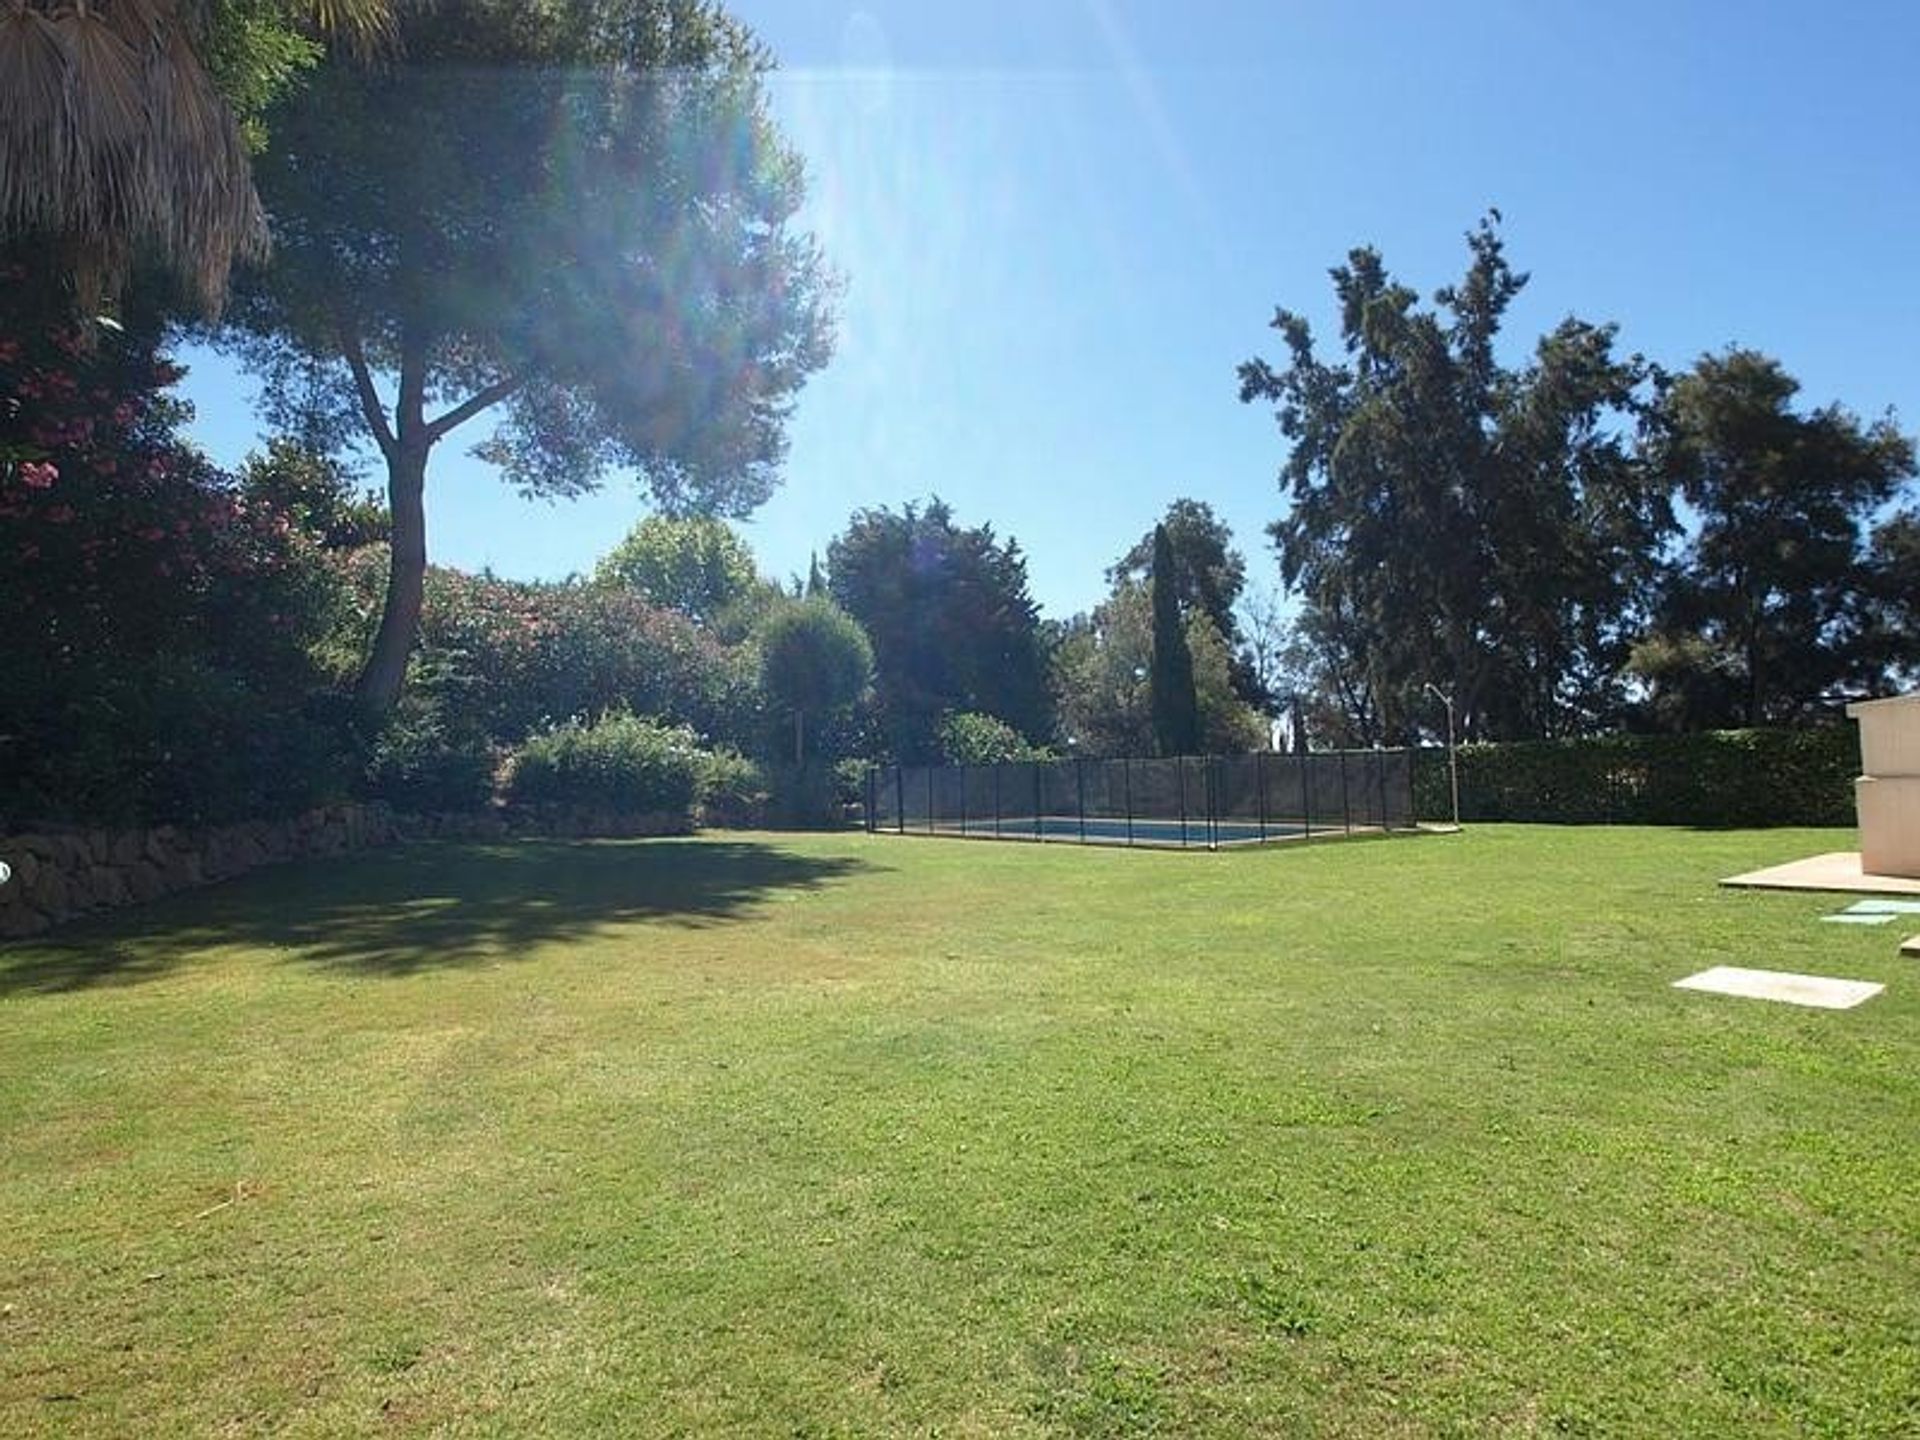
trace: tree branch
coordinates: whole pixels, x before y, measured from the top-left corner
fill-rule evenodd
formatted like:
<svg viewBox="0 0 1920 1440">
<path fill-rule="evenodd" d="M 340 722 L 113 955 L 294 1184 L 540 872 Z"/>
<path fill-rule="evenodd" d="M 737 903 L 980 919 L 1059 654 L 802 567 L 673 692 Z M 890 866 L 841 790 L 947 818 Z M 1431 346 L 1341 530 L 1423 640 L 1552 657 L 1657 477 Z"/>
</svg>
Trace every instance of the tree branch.
<svg viewBox="0 0 1920 1440">
<path fill-rule="evenodd" d="M 396 442 L 374 384 L 358 334 L 350 328 L 343 328 L 342 349 L 351 370 L 362 412 L 383 456 L 391 460 Z"/>
<path fill-rule="evenodd" d="M 486 386 L 462 403 L 424 427 L 428 443 L 433 443 L 458 426 L 522 388 L 524 381 L 517 377 L 508 377 Z"/>
</svg>

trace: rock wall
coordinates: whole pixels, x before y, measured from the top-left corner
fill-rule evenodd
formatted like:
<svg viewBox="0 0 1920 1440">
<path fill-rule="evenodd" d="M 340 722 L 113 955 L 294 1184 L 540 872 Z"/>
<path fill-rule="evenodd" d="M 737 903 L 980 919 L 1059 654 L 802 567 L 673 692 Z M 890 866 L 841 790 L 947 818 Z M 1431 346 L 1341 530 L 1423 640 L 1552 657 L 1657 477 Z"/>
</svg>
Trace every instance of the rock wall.
<svg viewBox="0 0 1920 1440">
<path fill-rule="evenodd" d="M 84 914 L 141 903 L 285 861 L 342 855 L 410 840 L 482 840 L 521 837 L 636 837 L 691 833 L 690 817 L 661 814 L 631 815 L 572 809 L 504 810 L 479 814 L 395 815 L 382 804 L 339 804 L 285 819 L 196 828 L 168 826 L 129 829 L 63 828 L 0 836 L 0 856 L 13 874 L 0 888 L 0 939 L 30 936 Z"/>
</svg>

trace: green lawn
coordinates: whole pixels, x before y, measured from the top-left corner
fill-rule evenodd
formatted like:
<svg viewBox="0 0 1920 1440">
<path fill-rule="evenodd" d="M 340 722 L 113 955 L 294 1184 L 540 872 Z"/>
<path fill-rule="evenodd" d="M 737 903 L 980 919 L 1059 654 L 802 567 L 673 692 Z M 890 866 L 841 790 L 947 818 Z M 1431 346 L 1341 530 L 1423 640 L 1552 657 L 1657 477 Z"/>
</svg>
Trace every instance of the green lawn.
<svg viewBox="0 0 1920 1440">
<path fill-rule="evenodd" d="M 417 848 L 266 874 L 0 953 L 0 1433 L 1003 1434 L 1920 1434 L 1920 964 L 1895 954 L 1903 932 L 1816 924 L 1834 898 L 1718 891 L 1717 876 L 1849 843 L 1846 835 L 1486 827 L 1467 834 L 1206 855 L 848 836 Z M 1670 980 L 1719 962 L 1887 981 L 1887 993 L 1847 1013 L 1672 991 Z"/>
</svg>

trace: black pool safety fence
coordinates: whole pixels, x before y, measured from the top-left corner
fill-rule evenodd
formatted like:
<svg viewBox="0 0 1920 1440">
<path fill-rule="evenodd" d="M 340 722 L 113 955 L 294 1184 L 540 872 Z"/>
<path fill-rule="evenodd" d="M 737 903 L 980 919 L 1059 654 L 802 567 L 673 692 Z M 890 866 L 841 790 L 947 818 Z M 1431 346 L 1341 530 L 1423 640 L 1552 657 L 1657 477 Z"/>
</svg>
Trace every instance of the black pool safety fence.
<svg viewBox="0 0 1920 1440">
<path fill-rule="evenodd" d="M 1410 751 L 1364 750 L 1149 759 L 1063 760 L 976 765 L 875 767 L 867 773 L 865 815 L 869 832 L 1120 845 L 1206 848 L 1360 833 L 1385 833 L 1415 828 Z"/>
</svg>

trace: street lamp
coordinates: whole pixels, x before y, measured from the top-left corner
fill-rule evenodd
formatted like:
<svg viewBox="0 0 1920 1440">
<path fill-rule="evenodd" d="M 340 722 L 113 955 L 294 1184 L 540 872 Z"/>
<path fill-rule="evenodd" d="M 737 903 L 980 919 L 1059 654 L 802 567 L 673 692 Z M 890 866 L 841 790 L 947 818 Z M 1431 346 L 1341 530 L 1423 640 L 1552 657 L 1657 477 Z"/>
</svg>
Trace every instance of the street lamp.
<svg viewBox="0 0 1920 1440">
<path fill-rule="evenodd" d="M 1459 792 L 1454 719 L 1454 702 L 1451 695 L 1442 691 L 1430 681 L 1423 688 L 1442 701 L 1445 707 L 1447 720 L 1447 744 L 1453 826 L 1457 831 L 1460 827 Z"/>
</svg>

